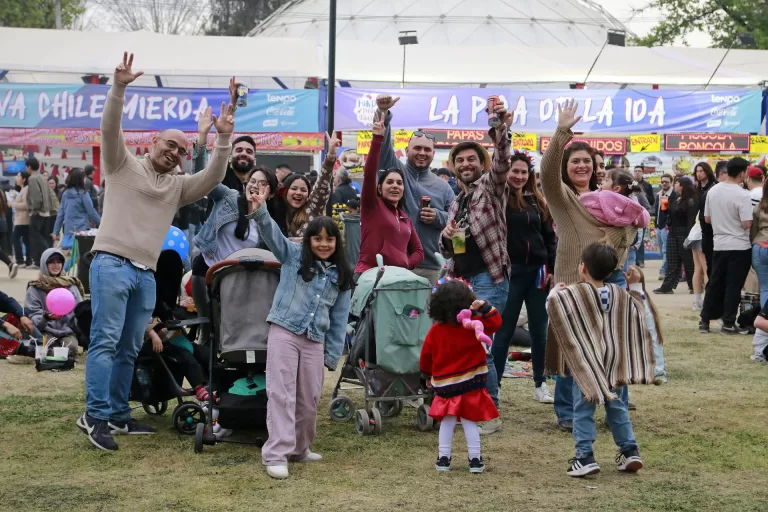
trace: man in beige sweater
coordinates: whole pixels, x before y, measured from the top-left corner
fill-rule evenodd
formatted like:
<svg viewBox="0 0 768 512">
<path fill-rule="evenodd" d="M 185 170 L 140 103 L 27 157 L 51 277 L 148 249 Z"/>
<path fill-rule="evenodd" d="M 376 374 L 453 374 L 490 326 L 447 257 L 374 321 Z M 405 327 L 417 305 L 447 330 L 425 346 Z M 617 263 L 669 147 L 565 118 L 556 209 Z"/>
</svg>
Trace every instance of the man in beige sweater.
<svg viewBox="0 0 768 512">
<path fill-rule="evenodd" d="M 136 158 L 126 149 L 121 124 L 126 86 L 143 74 L 132 70 L 133 56 L 126 53 L 114 72 L 114 83 L 107 97 L 101 124 L 102 146 L 102 169 L 106 177 L 107 190 L 101 225 L 93 247 L 96 254 L 90 269 L 92 312 L 91 338 L 86 365 L 86 411 L 76 422 L 96 448 L 112 451 L 118 449 L 112 434 L 153 434 L 155 429 L 132 420 L 128 401 L 135 360 L 142 345 L 144 333 L 155 305 L 155 281 L 153 272 L 174 215 L 178 208 L 202 198 L 224 178 L 234 125 L 233 108 L 222 103 L 221 114 L 214 122 L 218 135 L 212 157 L 206 170 L 195 175 L 181 176 L 173 172 L 187 154 L 188 140 L 179 130 L 166 130 L 154 137 L 151 153 L 143 161 Z"/>
</svg>

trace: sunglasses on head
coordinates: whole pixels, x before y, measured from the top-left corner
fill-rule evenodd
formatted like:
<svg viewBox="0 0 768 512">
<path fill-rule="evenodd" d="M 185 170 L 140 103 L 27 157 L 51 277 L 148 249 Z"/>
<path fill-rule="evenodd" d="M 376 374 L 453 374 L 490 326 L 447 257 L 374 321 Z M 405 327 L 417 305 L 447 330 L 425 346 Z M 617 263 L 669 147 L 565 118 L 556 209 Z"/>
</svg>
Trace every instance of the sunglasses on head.
<svg viewBox="0 0 768 512">
<path fill-rule="evenodd" d="M 425 137 L 430 140 L 434 142 L 436 141 L 436 139 L 435 135 L 421 131 L 414 131 L 412 135 L 411 139 L 421 137 Z"/>
</svg>

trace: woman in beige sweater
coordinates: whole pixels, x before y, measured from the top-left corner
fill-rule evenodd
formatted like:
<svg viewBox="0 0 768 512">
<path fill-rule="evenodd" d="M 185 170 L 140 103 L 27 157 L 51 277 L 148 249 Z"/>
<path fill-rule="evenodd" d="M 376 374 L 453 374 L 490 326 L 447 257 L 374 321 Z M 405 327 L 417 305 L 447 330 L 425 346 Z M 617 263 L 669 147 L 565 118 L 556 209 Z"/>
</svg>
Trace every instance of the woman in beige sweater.
<svg viewBox="0 0 768 512">
<path fill-rule="evenodd" d="M 559 115 L 558 127 L 543 157 L 540 170 L 542 189 L 554 221 L 558 240 L 555 265 L 554 282 L 569 285 L 579 282 L 579 266 L 582 250 L 591 243 L 600 242 L 608 244 L 616 249 L 619 259 L 619 266 L 607 282 L 626 286 L 623 270 L 629 248 L 635 237 L 637 230 L 634 226 L 614 227 L 601 224 L 580 203 L 578 195 L 597 189 L 595 150 L 585 143 L 575 142 L 566 148 L 573 136 L 571 129 L 582 117 L 575 115 L 579 104 L 568 100 L 563 107 L 558 107 Z M 557 382 L 555 392 L 555 409 L 560 429 L 572 431 L 573 411 L 572 387 L 574 380 L 570 377 L 560 377 Z M 559 357 L 556 343 L 547 343 L 547 369 L 553 370 Z M 627 401 L 626 386 L 622 391 L 622 400 Z"/>
</svg>

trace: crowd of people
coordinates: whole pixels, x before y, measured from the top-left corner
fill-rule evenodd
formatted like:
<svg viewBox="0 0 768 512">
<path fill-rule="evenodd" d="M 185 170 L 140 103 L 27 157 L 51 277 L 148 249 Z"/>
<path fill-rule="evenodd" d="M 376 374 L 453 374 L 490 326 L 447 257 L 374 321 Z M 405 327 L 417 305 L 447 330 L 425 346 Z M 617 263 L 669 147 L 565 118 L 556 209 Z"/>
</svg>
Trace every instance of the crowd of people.
<svg viewBox="0 0 768 512">
<path fill-rule="evenodd" d="M 530 154 L 511 148 L 511 114 L 500 104 L 489 111 L 500 119 L 489 131 L 493 154 L 476 142 L 460 142 L 449 152 L 448 168 L 432 172 L 435 138 L 428 132 L 414 131 L 403 163 L 395 154 L 392 135 L 398 97 L 379 96 L 359 199 L 345 170 L 333 175 L 340 141 L 330 137 L 322 168 L 314 180 L 283 167 L 274 171 L 257 163 L 255 140 L 246 135 L 232 139 L 236 115 L 236 80 L 230 82 L 231 103 L 214 115 L 211 106 L 199 116 L 198 137 L 190 150 L 185 133 L 171 129 L 158 133 L 146 158 L 138 158 L 126 149 L 121 123 L 126 88 L 143 73 L 132 70 L 133 56 L 126 53 L 116 69 L 102 119 L 102 202 L 87 172 L 75 169 L 67 177 L 66 190 L 57 197 L 32 158 L 18 178 L 19 196 L 6 207 L 15 209 L 16 261 L 40 267 L 40 278 L 30 284 L 24 310 L 7 301 L 25 331 L 48 333 L 77 354 L 72 317 L 58 317 L 45 310 L 45 293 L 64 286 L 80 301 L 84 293 L 77 279 L 63 275 L 66 254 L 51 244 L 70 249 L 74 233 L 98 226 L 90 272 L 92 320 L 86 365 L 86 407 L 76 424 L 97 449 L 118 450 L 113 434 L 153 434 L 155 429 L 132 418 L 128 400 L 136 358 L 141 350 L 164 351 L 158 332 L 156 275 L 163 242 L 171 223 L 187 231 L 197 250 L 190 259 L 189 300 L 206 317 L 206 270 L 240 249 L 268 248 L 283 265 L 271 313 L 266 366 L 268 439 L 261 456 L 271 478 L 288 478 L 288 463 L 320 461 L 321 455 L 311 451 L 325 368 L 334 372 L 342 355 L 352 293 L 360 275 L 375 266 L 379 254 L 386 265 L 407 268 L 436 286 L 427 308 L 434 323 L 424 344 L 419 368 L 436 395 L 429 414 L 441 422 L 436 470 L 451 469 L 453 430 L 460 420 L 467 438 L 469 471 L 480 474 L 484 468 L 480 437 L 501 430 L 500 392 L 509 350 L 524 307 L 531 341 L 534 401 L 553 405 L 559 429 L 573 433 L 576 448 L 567 473 L 577 478 L 601 471 L 591 448 L 596 439 L 595 407 L 602 403 L 618 450 L 617 470 L 633 473 L 643 467 L 630 417 L 629 385 L 667 382 L 660 319 L 644 285 L 644 234 L 653 215 L 663 260 L 660 293 L 673 293 L 684 274 L 701 312 L 700 332 L 709 332 L 709 321 L 722 319 L 724 334 L 743 332 L 735 320 L 749 266 L 756 269 L 763 305 L 768 293 L 768 195 L 762 194 L 765 172 L 736 157 L 713 170 L 705 163 L 697 164 L 693 177 L 663 175 L 658 193 L 643 179 L 644 171 L 605 166 L 605 157 L 585 142 L 572 141 L 579 105 L 569 100 L 558 108 L 558 127 L 538 168 Z M 326 216 L 329 202 L 346 204 L 351 218 L 360 223 L 359 242 L 352 251 L 334 219 Z M 184 353 L 188 377 L 200 401 L 210 398 L 200 371 L 201 356 L 180 339 L 175 347 Z M 768 345 L 768 310 L 754 319 L 756 360 Z M 194 170 L 185 176 L 176 170 L 191 150 Z M 14 277 L 18 265 L 0 253 Z M 437 281 L 445 258 L 449 277 Z M 214 127 L 218 136 L 210 149 L 208 134 Z M 547 375 L 556 376 L 554 394 L 547 384 Z"/>
</svg>

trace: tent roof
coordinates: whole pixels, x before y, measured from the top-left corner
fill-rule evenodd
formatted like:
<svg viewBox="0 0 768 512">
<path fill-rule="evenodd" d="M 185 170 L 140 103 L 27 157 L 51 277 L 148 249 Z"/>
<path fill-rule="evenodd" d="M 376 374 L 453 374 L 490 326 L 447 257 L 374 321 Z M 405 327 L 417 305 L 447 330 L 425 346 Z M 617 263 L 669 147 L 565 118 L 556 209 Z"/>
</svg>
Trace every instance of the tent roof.
<svg viewBox="0 0 768 512">
<path fill-rule="evenodd" d="M 280 88 L 274 76 L 290 88 L 302 88 L 307 76 L 325 77 L 327 70 L 327 43 L 308 40 L 261 37 L 241 37 L 172 36 L 145 32 L 119 33 L 82 32 L 32 29 L 0 28 L 0 39 L 7 51 L 0 53 L 0 70 L 6 70 L 4 81 L 40 83 L 81 83 L 82 74 L 111 74 L 125 49 L 136 53 L 136 68 L 145 72 L 136 85 L 156 86 L 156 75 L 164 87 L 225 87 L 227 77 L 235 75 L 253 88 Z M 705 85 L 727 50 L 721 49 L 658 47 L 654 48 L 606 46 L 600 55 L 600 47 L 526 47 L 503 44 L 479 46 L 418 44 L 406 48 L 406 82 L 409 87 L 442 86 L 476 86 L 483 84 L 549 87 L 584 81 L 589 73 L 589 87 L 598 88 L 602 84 L 657 84 L 678 87 L 691 87 Z M 355 86 L 393 87 L 399 84 L 402 76 L 403 48 L 397 44 L 369 41 L 340 42 L 337 47 L 337 79 Z M 731 50 L 711 82 L 713 86 L 756 87 L 768 78 L 768 50 Z"/>
</svg>

